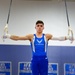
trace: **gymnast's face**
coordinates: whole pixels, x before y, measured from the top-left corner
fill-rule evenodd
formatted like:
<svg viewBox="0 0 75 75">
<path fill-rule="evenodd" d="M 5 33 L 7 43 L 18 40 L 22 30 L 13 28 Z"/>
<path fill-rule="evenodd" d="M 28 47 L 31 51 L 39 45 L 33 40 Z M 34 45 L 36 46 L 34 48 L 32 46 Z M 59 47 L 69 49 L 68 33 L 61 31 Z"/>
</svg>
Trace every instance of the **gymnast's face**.
<svg viewBox="0 0 75 75">
<path fill-rule="evenodd" d="M 42 33 L 44 28 L 44 25 L 41 23 L 39 23 L 35 25 L 35 28 L 38 33 Z"/>
</svg>

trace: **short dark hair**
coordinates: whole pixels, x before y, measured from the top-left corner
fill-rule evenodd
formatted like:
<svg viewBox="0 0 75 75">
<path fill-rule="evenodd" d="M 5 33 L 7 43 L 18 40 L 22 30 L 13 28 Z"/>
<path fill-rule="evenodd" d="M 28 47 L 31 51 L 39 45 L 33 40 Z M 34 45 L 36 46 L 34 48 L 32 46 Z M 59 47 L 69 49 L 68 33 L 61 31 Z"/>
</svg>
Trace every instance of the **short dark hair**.
<svg viewBox="0 0 75 75">
<path fill-rule="evenodd" d="M 40 23 L 44 25 L 44 22 L 42 20 L 38 20 L 36 23 L 36 25 Z"/>
</svg>

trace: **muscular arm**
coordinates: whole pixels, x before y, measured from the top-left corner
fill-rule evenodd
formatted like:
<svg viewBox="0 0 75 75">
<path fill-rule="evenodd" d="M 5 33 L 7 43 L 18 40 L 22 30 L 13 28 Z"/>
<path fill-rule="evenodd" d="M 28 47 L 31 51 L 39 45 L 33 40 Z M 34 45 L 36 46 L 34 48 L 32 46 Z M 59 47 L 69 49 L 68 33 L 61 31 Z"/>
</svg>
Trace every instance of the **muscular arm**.
<svg viewBox="0 0 75 75">
<path fill-rule="evenodd" d="M 46 34 L 46 39 L 49 40 L 61 41 L 63 41 L 67 40 L 67 37 L 66 36 L 56 37 L 55 37 L 50 34 Z"/>
<path fill-rule="evenodd" d="M 33 34 L 31 34 L 24 36 L 20 36 L 12 35 L 11 34 L 10 39 L 18 41 L 16 40 L 27 40 L 31 41 L 32 37 L 33 39 Z"/>
</svg>

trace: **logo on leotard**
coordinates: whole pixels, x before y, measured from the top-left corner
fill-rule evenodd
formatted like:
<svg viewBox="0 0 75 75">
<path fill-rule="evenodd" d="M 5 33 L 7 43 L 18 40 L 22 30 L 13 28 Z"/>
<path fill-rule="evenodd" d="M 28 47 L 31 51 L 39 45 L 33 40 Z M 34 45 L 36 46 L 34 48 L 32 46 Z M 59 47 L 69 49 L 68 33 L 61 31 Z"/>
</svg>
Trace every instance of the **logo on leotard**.
<svg viewBox="0 0 75 75">
<path fill-rule="evenodd" d="M 39 43 L 43 42 L 42 41 L 41 39 L 40 41 L 38 40 L 36 41 Z"/>
</svg>

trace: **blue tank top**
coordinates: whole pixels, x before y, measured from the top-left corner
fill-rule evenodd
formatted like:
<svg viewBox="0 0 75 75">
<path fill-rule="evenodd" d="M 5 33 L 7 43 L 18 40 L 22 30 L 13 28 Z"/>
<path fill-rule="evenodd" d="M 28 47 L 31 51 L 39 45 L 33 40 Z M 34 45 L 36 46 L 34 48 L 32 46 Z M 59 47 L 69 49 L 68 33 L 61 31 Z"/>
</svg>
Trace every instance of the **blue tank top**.
<svg viewBox="0 0 75 75">
<path fill-rule="evenodd" d="M 31 41 L 31 43 L 32 55 L 35 56 L 47 56 L 47 49 L 48 43 L 46 39 L 45 34 L 42 34 L 42 37 L 40 38 L 37 37 L 35 33 L 34 36 L 32 43 Z"/>
</svg>

